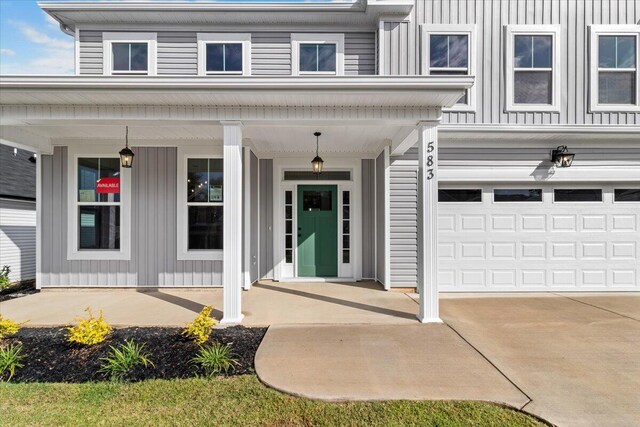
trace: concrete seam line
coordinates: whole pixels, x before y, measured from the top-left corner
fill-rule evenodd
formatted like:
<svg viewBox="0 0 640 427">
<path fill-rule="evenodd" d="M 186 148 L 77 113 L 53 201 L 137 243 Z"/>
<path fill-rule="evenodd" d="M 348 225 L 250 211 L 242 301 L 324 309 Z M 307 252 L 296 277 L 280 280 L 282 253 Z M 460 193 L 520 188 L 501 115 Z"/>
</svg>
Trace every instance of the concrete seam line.
<svg viewBox="0 0 640 427">
<path fill-rule="evenodd" d="M 568 299 L 575 302 L 595 308 L 629 319 L 640 323 L 640 319 L 635 318 L 624 314 L 619 313 L 615 311 L 608 309 L 586 302 L 576 299 L 566 295 L 555 293 L 552 294 L 554 295 Z"/>
<path fill-rule="evenodd" d="M 452 326 L 448 323 L 445 324 L 453 331 L 465 342 L 472 348 L 496 370 L 510 383 L 529 400 L 522 406 L 521 410 L 526 406 L 534 400 L 520 387 L 513 381 L 499 368 L 486 356 L 477 348 L 472 344 L 460 333 Z"/>
</svg>

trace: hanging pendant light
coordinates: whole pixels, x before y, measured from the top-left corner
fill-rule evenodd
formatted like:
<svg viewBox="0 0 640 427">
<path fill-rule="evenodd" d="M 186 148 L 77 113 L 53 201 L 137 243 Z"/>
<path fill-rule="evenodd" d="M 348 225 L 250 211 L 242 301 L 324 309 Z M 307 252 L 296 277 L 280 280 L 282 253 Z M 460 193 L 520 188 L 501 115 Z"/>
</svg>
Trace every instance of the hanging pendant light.
<svg viewBox="0 0 640 427">
<path fill-rule="evenodd" d="M 121 166 L 124 168 L 131 168 L 135 154 L 133 152 L 128 146 L 128 125 L 126 128 L 126 145 L 124 149 L 122 149 L 119 153 L 121 161 Z"/>
<path fill-rule="evenodd" d="M 323 160 L 319 155 L 319 136 L 321 136 L 321 132 L 316 132 L 315 131 L 314 136 L 316 136 L 316 155 L 314 159 L 312 161 L 312 169 L 314 174 L 318 175 L 322 173 L 323 165 L 324 161 Z"/>
</svg>

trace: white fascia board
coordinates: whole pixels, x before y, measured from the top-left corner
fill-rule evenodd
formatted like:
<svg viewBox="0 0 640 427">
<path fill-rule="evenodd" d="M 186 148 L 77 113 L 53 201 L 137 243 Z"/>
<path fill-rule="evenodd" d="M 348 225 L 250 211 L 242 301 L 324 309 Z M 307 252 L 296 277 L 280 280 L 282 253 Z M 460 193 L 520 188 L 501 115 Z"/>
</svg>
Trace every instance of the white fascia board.
<svg viewBox="0 0 640 427">
<path fill-rule="evenodd" d="M 456 132 L 483 133 L 507 133 L 526 134 L 531 135 L 548 133 L 557 134 L 570 134 L 595 133 L 606 134 L 610 133 L 637 134 L 640 138 L 640 127 L 636 125 L 574 125 L 570 124 L 564 125 L 538 125 L 534 126 L 522 125 L 493 125 L 471 124 L 442 124 L 439 128 L 439 132 L 450 133 Z"/>
</svg>

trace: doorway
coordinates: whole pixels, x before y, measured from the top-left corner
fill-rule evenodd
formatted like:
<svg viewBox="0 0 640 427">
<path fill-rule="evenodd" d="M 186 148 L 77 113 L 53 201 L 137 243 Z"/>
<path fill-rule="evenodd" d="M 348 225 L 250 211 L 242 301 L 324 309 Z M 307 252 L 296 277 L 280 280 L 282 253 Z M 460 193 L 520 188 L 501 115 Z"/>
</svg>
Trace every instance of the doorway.
<svg viewBox="0 0 640 427">
<path fill-rule="evenodd" d="M 299 185 L 297 189 L 298 238 L 297 242 L 298 260 L 298 277 L 338 277 L 338 214 L 337 185 Z"/>
</svg>

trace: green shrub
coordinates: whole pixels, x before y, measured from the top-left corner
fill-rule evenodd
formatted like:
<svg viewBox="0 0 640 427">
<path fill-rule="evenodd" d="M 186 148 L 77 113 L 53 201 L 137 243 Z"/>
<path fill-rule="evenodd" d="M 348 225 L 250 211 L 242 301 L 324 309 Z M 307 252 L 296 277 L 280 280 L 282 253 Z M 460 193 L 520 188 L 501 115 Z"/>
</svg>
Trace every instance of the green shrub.
<svg viewBox="0 0 640 427">
<path fill-rule="evenodd" d="M 19 330 L 22 324 L 9 319 L 4 318 L 0 313 L 0 339 L 16 334 Z"/>
<path fill-rule="evenodd" d="M 25 357 L 22 353 L 22 345 L 12 345 L 5 347 L 0 347 L 0 382 L 5 380 L 6 373 L 8 373 L 7 382 L 11 380 L 15 373 L 15 370 L 24 366 L 21 362 Z"/>
<path fill-rule="evenodd" d="M 233 356 L 231 345 L 215 343 L 211 345 L 202 347 L 201 346 L 197 354 L 192 360 L 192 362 L 202 367 L 207 377 L 211 377 L 217 374 L 226 373 L 238 365 L 238 361 Z"/>
<path fill-rule="evenodd" d="M 205 306 L 192 322 L 186 325 L 186 326 L 182 333 L 183 335 L 188 337 L 200 345 L 206 342 L 211 334 L 214 326 L 216 325 L 216 320 L 210 317 L 211 313 L 213 310 L 213 306 Z"/>
<path fill-rule="evenodd" d="M 123 380 L 134 367 L 141 365 L 145 367 L 151 366 L 156 367 L 150 359 L 150 354 L 144 350 L 145 344 L 136 344 L 133 339 L 131 341 L 127 340 L 117 348 L 110 346 L 110 352 L 108 356 L 101 359 L 105 362 L 101 365 L 99 372 L 103 372 L 109 374 L 110 378 L 117 381 Z"/>
<path fill-rule="evenodd" d="M 99 317 L 95 317 L 88 306 L 85 311 L 89 314 L 89 318 L 77 318 L 78 325 L 67 327 L 68 333 L 67 338 L 69 342 L 89 346 L 95 345 L 104 342 L 105 340 L 112 330 L 111 326 L 104 320 L 102 311 L 100 311 Z"/>
<path fill-rule="evenodd" d="M 7 288 L 11 285 L 11 283 L 9 279 L 10 268 L 8 265 L 4 265 L 0 271 L 0 290 Z"/>
</svg>

